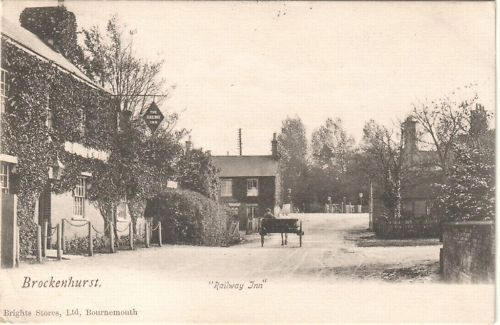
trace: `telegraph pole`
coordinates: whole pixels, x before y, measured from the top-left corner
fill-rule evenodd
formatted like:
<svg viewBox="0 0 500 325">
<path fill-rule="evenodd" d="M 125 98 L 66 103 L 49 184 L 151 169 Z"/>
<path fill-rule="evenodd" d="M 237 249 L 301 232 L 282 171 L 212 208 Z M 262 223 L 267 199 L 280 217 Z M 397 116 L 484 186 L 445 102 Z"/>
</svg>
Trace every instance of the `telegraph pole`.
<svg viewBox="0 0 500 325">
<path fill-rule="evenodd" d="M 238 144 L 239 154 L 241 157 L 242 153 L 242 130 L 240 127 L 238 130 Z"/>
</svg>

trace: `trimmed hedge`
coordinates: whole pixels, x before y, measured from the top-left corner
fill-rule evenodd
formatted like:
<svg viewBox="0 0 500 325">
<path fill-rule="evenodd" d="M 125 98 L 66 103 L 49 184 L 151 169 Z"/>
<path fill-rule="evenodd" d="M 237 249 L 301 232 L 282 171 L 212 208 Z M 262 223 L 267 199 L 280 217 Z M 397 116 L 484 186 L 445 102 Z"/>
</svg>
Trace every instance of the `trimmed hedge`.
<svg viewBox="0 0 500 325">
<path fill-rule="evenodd" d="M 431 216 L 411 217 L 402 218 L 398 220 L 392 220 L 383 216 L 376 218 L 374 224 L 374 228 L 377 238 L 392 239 L 419 238 L 439 238 L 440 226 L 437 220 Z"/>
<path fill-rule="evenodd" d="M 229 210 L 215 201 L 211 200 L 199 193 L 188 190 L 172 190 L 148 202 L 146 209 L 145 216 L 153 218 L 155 222 L 162 221 L 162 241 L 166 243 L 177 244 L 187 244 L 209 246 L 225 246 L 237 241 L 237 238 L 232 238 L 229 234 L 228 228 L 231 222 L 231 216 Z"/>
</svg>

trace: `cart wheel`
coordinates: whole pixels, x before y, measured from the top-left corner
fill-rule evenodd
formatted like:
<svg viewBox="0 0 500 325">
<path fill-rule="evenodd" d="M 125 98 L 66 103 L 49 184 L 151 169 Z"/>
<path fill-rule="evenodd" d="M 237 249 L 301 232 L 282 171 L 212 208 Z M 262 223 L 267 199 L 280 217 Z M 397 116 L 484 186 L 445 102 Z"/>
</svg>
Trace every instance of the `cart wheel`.
<svg viewBox="0 0 500 325">
<path fill-rule="evenodd" d="M 299 244 L 301 248 L 302 246 L 302 234 L 303 236 L 302 227 L 302 221 L 300 221 L 300 227 Z"/>
<path fill-rule="evenodd" d="M 264 241 L 264 235 L 261 234 L 261 247 L 263 247 Z"/>
</svg>

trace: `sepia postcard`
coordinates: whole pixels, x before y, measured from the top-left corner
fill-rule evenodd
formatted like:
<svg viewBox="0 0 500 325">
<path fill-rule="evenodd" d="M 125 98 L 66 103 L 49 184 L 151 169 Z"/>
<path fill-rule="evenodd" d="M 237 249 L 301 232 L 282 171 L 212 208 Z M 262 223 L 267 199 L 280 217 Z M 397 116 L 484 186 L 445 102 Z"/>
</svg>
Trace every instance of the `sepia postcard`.
<svg viewBox="0 0 500 325">
<path fill-rule="evenodd" d="M 496 83 L 495 1 L 86 1 L 80 0 L 16 1 L 1 1 L 0 214 L 0 323 L 308 323 L 495 323 Z"/>
</svg>

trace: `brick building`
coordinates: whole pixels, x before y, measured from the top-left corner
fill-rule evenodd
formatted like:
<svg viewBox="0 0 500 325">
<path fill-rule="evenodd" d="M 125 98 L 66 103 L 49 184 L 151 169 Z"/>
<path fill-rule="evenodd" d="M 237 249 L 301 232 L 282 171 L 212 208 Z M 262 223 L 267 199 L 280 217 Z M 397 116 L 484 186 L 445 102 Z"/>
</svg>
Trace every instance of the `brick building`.
<svg viewBox="0 0 500 325">
<path fill-rule="evenodd" d="M 220 201 L 227 204 L 239 218 L 240 224 L 240 230 L 256 231 L 257 218 L 263 216 L 266 209 L 276 210 L 281 204 L 279 160 L 277 149 L 276 133 L 273 136 L 271 155 L 264 155 L 214 156 L 212 157 L 215 165 L 220 171 L 219 175 L 221 183 Z"/>
</svg>

